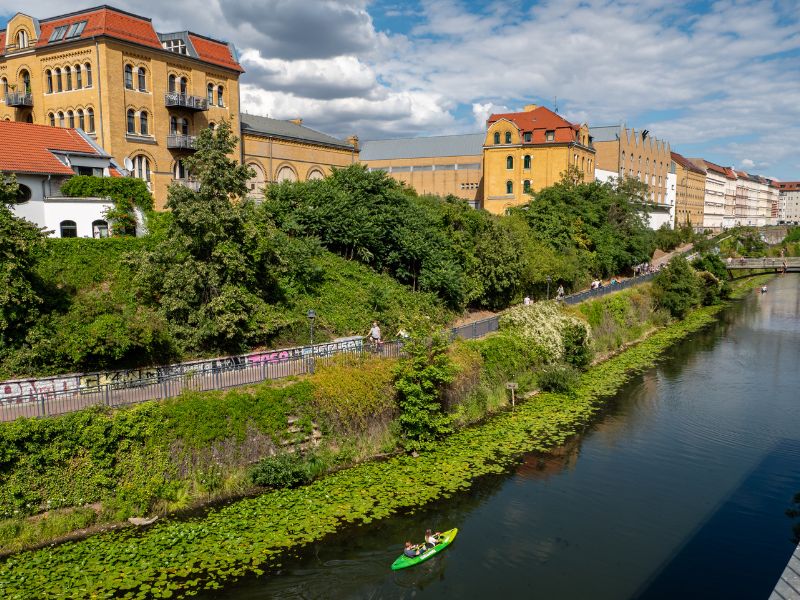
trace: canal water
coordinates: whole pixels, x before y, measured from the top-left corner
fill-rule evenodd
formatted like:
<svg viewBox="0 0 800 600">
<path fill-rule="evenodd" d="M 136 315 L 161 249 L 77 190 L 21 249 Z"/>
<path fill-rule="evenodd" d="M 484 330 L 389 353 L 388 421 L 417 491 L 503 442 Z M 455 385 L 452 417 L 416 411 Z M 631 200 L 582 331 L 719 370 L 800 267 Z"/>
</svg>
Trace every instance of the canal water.
<svg viewBox="0 0 800 600">
<path fill-rule="evenodd" d="M 800 277 L 789 275 L 771 281 L 767 294 L 753 294 L 724 313 L 717 324 L 674 347 L 659 364 L 623 387 L 591 430 L 548 458 L 528 454 L 513 473 L 482 479 L 471 490 L 422 508 L 419 512 L 356 528 L 302 550 L 300 555 L 286 560 L 279 572 L 247 579 L 209 597 L 223 599 L 370 599 L 415 598 L 670 599 L 685 598 L 767 599 L 793 550 L 792 520 L 784 514 L 800 486 Z M 441 529 L 459 528 L 458 538 L 446 552 L 414 568 L 394 573 L 388 569 L 406 539 L 420 540 L 426 527 Z"/>
</svg>

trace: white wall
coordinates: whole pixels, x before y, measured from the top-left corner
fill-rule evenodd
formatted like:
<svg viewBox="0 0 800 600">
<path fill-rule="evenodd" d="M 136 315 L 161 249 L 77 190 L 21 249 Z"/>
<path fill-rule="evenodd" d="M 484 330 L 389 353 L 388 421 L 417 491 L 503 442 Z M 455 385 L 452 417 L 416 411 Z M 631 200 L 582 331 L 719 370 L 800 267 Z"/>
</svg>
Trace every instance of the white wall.
<svg viewBox="0 0 800 600">
<path fill-rule="evenodd" d="M 651 209 L 649 212 L 649 227 L 654 230 L 660 228 L 663 224 L 667 224 L 670 228 L 674 227 L 675 193 L 675 174 L 667 174 L 667 189 L 663 204 L 651 204 Z M 595 171 L 595 177 L 598 182 L 604 183 L 608 182 L 613 184 L 618 178 L 618 173 L 596 168 Z"/>
<path fill-rule="evenodd" d="M 113 207 L 113 203 L 106 199 L 49 198 L 44 201 L 44 226 L 49 230 L 53 230 L 52 237 L 60 237 L 60 223 L 65 220 L 75 221 L 77 228 L 77 237 L 93 237 L 92 224 L 96 219 L 105 221 L 104 212 Z"/>
</svg>

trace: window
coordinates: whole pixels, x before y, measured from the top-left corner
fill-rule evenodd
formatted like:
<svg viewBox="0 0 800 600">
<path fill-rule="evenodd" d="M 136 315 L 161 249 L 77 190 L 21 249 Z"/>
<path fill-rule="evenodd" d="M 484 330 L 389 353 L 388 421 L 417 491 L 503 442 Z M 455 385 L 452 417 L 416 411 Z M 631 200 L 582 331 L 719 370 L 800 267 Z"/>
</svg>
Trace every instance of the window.
<svg viewBox="0 0 800 600">
<path fill-rule="evenodd" d="M 531 156 L 529 155 L 525 155 L 523 159 L 523 168 L 526 169 L 530 169 L 531 167 Z"/>
<path fill-rule="evenodd" d="M 140 134 L 144 136 L 149 135 L 148 120 L 148 114 L 145 110 L 140 113 Z"/>
<path fill-rule="evenodd" d="M 51 127 L 55 127 L 56 123 L 55 113 L 49 113 L 48 117 L 49 119 L 50 125 Z"/>
<path fill-rule="evenodd" d="M 531 142 L 532 138 L 532 133 L 530 132 L 525 132 L 524 135 L 524 141 L 527 143 Z"/>
<path fill-rule="evenodd" d="M 60 237 L 65 238 L 77 238 L 77 227 L 75 222 L 71 220 L 65 220 L 60 223 Z"/>
<path fill-rule="evenodd" d="M 54 71 L 56 90 L 58 92 L 63 92 L 62 85 L 61 70 L 57 67 Z"/>
<path fill-rule="evenodd" d="M 510 131 L 506 131 L 505 134 L 505 142 L 506 144 L 510 144 L 512 141 L 512 135 Z"/>
<path fill-rule="evenodd" d="M 501 136 L 500 132 L 495 132 L 494 135 L 494 144 L 500 144 L 501 140 Z"/>
<path fill-rule="evenodd" d="M 93 238 L 105 238 L 109 237 L 109 230 L 108 223 L 104 220 L 96 220 L 92 222 Z"/>
<path fill-rule="evenodd" d="M 30 75 L 27 70 L 23 70 L 20 74 L 22 80 L 22 84 L 23 92 L 27 94 L 31 93 Z"/>
<path fill-rule="evenodd" d="M 29 44 L 28 33 L 24 30 L 20 30 L 17 35 L 17 48 L 22 49 L 27 48 Z"/>
<path fill-rule="evenodd" d="M 133 174 L 135 177 L 149 182 L 151 178 L 150 164 L 148 158 L 142 155 L 138 155 L 133 158 Z"/>
<path fill-rule="evenodd" d="M 75 88 L 80 90 L 83 86 L 82 81 L 82 73 L 81 66 L 76 64 L 75 69 L 75 73 L 76 83 Z"/>
<path fill-rule="evenodd" d="M 213 84 L 209 83 L 207 86 L 207 102 L 209 106 L 210 106 L 214 104 L 214 88 Z"/>
<path fill-rule="evenodd" d="M 276 179 L 278 183 L 285 181 L 289 181 L 292 182 L 297 181 L 297 177 L 295 173 L 291 168 L 287 166 L 283 166 L 278 171 Z"/>
<path fill-rule="evenodd" d="M 547 130 L 545 133 L 545 137 L 546 141 L 554 141 L 555 135 L 555 131 L 553 130 Z"/>
<path fill-rule="evenodd" d="M 65 120 L 64 113 L 62 112 L 58 112 L 58 121 L 59 127 L 65 127 Z"/>
<path fill-rule="evenodd" d="M 92 83 L 92 72 L 90 63 L 86 62 L 84 66 L 86 74 L 86 87 L 91 88 L 93 84 Z"/>
<path fill-rule="evenodd" d="M 218 86 L 217 91 L 217 105 L 221 107 L 225 107 L 223 96 L 224 90 L 223 86 Z"/>
<path fill-rule="evenodd" d="M 186 94 L 187 96 L 188 86 L 188 79 L 184 77 L 183 76 L 180 80 L 180 94 L 185 96 Z"/>
<path fill-rule="evenodd" d="M 181 180 L 187 179 L 187 170 L 182 160 L 177 160 L 175 164 L 174 171 L 173 170 L 174 179 Z"/>
<path fill-rule="evenodd" d="M 46 90 L 48 94 L 53 93 L 53 84 L 52 73 L 49 69 L 45 71 L 46 85 Z"/>
<path fill-rule="evenodd" d="M 4 76 L 1 80 L 0 78 L 0 83 L 2 83 L 3 91 L 3 95 L 8 95 L 9 91 L 9 85 L 7 80 Z"/>
<path fill-rule="evenodd" d="M 88 124 L 87 132 L 92 134 L 95 130 L 94 112 L 92 108 L 87 108 L 86 112 Z"/>
<path fill-rule="evenodd" d="M 175 75 L 171 74 L 170 74 L 168 78 L 168 92 L 173 94 L 176 90 L 176 79 Z"/>
<path fill-rule="evenodd" d="M 506 182 L 506 194 L 513 194 L 513 182 L 509 180 L 509 181 Z"/>
<path fill-rule="evenodd" d="M 216 124 L 213 122 L 209 122 L 208 126 L 209 130 L 210 128 L 213 132 L 216 128 Z"/>
<path fill-rule="evenodd" d="M 162 46 L 167 50 L 179 54 L 188 55 L 187 48 L 185 42 L 181 39 L 175 39 L 162 42 Z"/>
<path fill-rule="evenodd" d="M 64 68 L 65 83 L 65 87 L 66 91 L 72 91 L 72 75 L 71 68 L 68 66 Z"/>
<path fill-rule="evenodd" d="M 178 123 L 180 132 L 183 135 L 188 135 L 189 133 L 189 124 L 188 119 L 184 118 L 180 119 L 179 119 Z"/>
<path fill-rule="evenodd" d="M 53 42 L 62 40 L 66 32 L 67 26 L 59 26 L 54 29 L 48 41 Z"/>
<path fill-rule="evenodd" d="M 16 203 L 21 204 L 29 201 L 32 197 L 32 192 L 31 188 L 23 184 L 18 184 L 17 196 L 15 200 Z"/>
<path fill-rule="evenodd" d="M 171 116 L 170 119 L 170 133 L 172 134 L 176 134 L 177 132 L 177 119 L 175 116 Z"/>
<path fill-rule="evenodd" d="M 68 127 L 70 128 L 74 128 L 75 126 L 75 120 L 73 111 L 69 110 L 68 112 L 67 110 L 67 119 Z"/>
<path fill-rule="evenodd" d="M 509 169 L 513 169 L 514 164 L 514 160 L 512 156 L 507 156 L 506 163 L 506 168 Z"/>
<path fill-rule="evenodd" d="M 86 131 L 85 124 L 85 114 L 83 110 L 78 108 L 77 112 L 78 120 L 78 127 L 83 130 Z"/>
<path fill-rule="evenodd" d="M 135 112 L 132 108 L 127 111 L 127 134 L 135 134 Z"/>
<path fill-rule="evenodd" d="M 146 74 L 145 69 L 140 67 L 138 70 L 138 89 L 143 92 L 147 90 L 146 81 Z"/>
<path fill-rule="evenodd" d="M 73 23 L 69 28 L 66 34 L 65 38 L 67 39 L 79 37 L 83 31 L 88 21 L 80 21 L 82 22 Z"/>
<path fill-rule="evenodd" d="M 526 193 L 530 193 L 531 189 L 531 184 L 530 180 L 524 180 L 523 185 L 523 191 Z"/>
<path fill-rule="evenodd" d="M 126 89 L 133 89 L 133 68 L 130 64 L 124 66 L 124 85 Z"/>
</svg>

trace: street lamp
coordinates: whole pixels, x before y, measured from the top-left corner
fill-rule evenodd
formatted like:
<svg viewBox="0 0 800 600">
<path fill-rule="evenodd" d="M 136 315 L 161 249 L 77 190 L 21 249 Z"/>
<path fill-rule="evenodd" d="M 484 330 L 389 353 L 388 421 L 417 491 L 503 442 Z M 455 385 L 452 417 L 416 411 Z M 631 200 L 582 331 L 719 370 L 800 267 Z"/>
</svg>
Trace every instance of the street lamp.
<svg viewBox="0 0 800 600">
<path fill-rule="evenodd" d="M 314 327 L 314 321 L 316 317 L 316 313 L 313 309 L 309 309 L 307 313 L 307 318 L 309 319 L 310 329 L 310 345 L 313 347 L 314 343 L 313 339 Z M 312 353 L 314 349 L 312 348 Z"/>
<path fill-rule="evenodd" d="M 549 298 L 550 284 L 552 280 L 551 276 L 547 275 L 549 276 L 546 276 L 547 288 L 547 300 L 549 300 Z"/>
</svg>

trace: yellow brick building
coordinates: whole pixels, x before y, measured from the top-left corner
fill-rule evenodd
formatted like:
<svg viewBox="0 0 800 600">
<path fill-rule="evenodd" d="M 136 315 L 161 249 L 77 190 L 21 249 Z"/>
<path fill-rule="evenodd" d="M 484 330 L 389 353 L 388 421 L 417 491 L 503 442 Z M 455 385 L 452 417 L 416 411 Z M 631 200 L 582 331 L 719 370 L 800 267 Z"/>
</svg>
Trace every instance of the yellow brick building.
<svg viewBox="0 0 800 600">
<path fill-rule="evenodd" d="M 573 124 L 547 108 L 528 104 L 523 112 L 499 114 L 493 114 L 488 120 L 483 149 L 483 206 L 487 211 L 501 215 L 510 207 L 526 203 L 530 200 L 530 193 L 552 185 L 560 181 L 562 174 L 571 167 L 576 167 L 585 181 L 594 181 L 595 151 L 588 125 Z"/>
<path fill-rule="evenodd" d="M 672 152 L 671 159 L 675 166 L 676 182 L 676 196 L 675 227 L 681 227 L 689 223 L 695 230 L 702 230 L 704 219 L 704 206 L 706 182 L 706 175 L 705 171 L 678 153 Z"/>
</svg>

